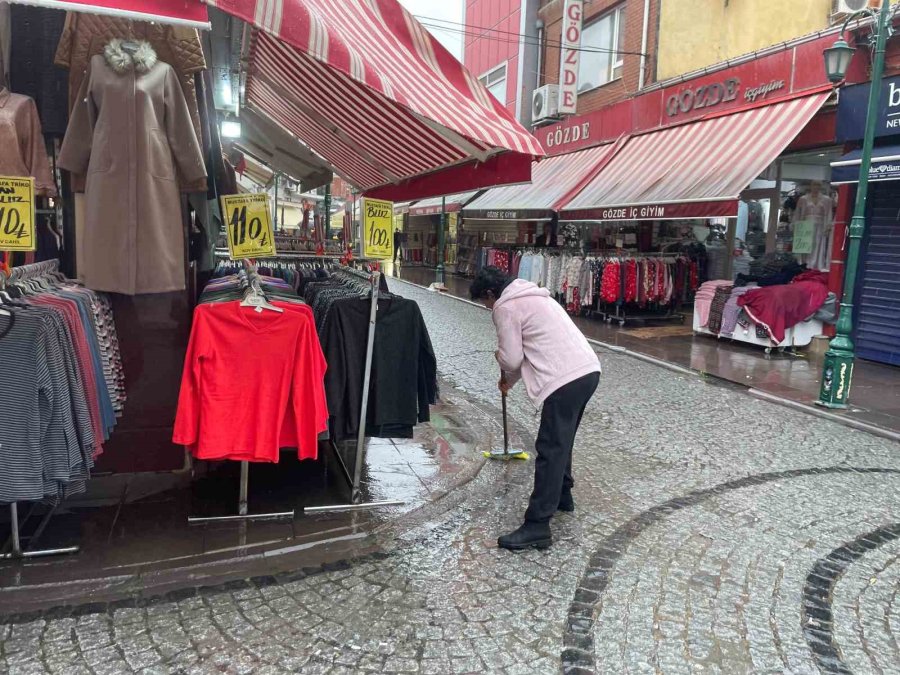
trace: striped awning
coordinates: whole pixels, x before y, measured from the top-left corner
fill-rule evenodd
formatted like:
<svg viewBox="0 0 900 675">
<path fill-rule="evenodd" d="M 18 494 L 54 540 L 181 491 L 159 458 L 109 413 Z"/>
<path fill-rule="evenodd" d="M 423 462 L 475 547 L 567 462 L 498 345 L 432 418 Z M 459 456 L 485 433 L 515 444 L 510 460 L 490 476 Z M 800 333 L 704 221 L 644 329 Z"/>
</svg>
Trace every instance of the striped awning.
<svg viewBox="0 0 900 675">
<path fill-rule="evenodd" d="M 611 143 L 572 153 L 545 158 L 532 166 L 532 183 L 492 188 L 465 206 L 462 215 L 470 219 L 497 220 L 549 220 L 568 199 L 579 191 L 614 154 L 621 143 Z"/>
<path fill-rule="evenodd" d="M 75 12 L 83 12 L 124 18 L 136 20 L 189 26 L 201 29 L 209 29 L 210 26 L 206 7 L 201 0 L 11 0 L 12 2 Z"/>
<path fill-rule="evenodd" d="M 458 212 L 480 192 L 476 190 L 462 193 L 437 197 L 421 200 L 410 206 L 409 211 L 409 216 L 416 216 L 440 214 L 443 208 L 445 213 L 451 213 Z"/>
<path fill-rule="evenodd" d="M 825 92 L 750 109 L 727 115 L 713 116 L 691 123 L 632 137 L 587 186 L 564 206 L 560 214 L 561 220 L 654 220 L 692 218 L 733 217 L 737 215 L 739 196 L 784 150 L 819 110 L 831 93 Z"/>
<path fill-rule="evenodd" d="M 309 145 L 353 185 L 371 197 L 402 201 L 445 193 L 530 180 L 531 159 L 544 154 L 540 145 L 485 88 L 395 0 L 206 0 L 211 5 L 255 25 L 250 45 L 245 104 L 271 117 Z"/>
</svg>

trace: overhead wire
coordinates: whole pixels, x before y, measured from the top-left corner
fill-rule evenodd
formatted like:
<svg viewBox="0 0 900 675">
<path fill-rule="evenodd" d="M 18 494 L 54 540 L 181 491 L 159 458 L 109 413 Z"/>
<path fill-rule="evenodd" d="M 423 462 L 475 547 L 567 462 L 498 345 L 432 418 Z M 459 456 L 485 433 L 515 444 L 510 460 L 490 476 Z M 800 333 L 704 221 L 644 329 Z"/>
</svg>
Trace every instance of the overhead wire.
<svg viewBox="0 0 900 675">
<path fill-rule="evenodd" d="M 491 28 L 471 27 L 461 23 L 437 18 L 416 15 L 415 17 L 423 26 L 435 29 L 494 42 L 509 44 L 517 44 L 521 42 L 530 46 L 564 47 L 563 42 L 545 39 L 541 40 L 536 37 L 514 32 Z M 577 52 L 640 56 L 647 56 L 642 52 L 608 49 L 597 47 L 581 47 L 576 48 L 565 47 Z M 509 40 L 502 37 L 488 37 L 489 32 L 509 36 Z"/>
</svg>

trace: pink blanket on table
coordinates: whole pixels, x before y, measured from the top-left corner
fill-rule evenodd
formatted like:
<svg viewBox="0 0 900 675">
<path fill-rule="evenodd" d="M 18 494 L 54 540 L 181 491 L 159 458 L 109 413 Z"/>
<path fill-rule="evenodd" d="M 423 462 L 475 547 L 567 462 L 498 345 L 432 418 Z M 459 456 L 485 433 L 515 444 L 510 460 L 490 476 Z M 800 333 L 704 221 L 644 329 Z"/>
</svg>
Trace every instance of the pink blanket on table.
<svg viewBox="0 0 900 675">
<path fill-rule="evenodd" d="M 766 287 L 755 289 L 744 294 L 737 301 L 738 305 L 742 306 L 753 321 L 763 326 L 775 344 L 780 344 L 784 341 L 786 330 L 809 318 L 824 304 L 828 294 L 828 290 L 825 282 L 827 275 L 810 275 L 804 279 L 796 280 L 791 284 Z"/>
</svg>

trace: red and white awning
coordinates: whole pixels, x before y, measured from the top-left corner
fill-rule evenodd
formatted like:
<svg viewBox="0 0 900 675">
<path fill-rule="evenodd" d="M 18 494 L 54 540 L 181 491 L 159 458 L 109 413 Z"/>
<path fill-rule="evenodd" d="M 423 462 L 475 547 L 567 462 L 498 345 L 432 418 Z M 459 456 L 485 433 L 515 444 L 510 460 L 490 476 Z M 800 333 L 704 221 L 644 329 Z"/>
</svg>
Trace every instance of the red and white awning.
<svg viewBox="0 0 900 675">
<path fill-rule="evenodd" d="M 531 159 L 544 154 L 540 145 L 484 87 L 395 0 L 206 0 L 213 5 L 256 26 L 251 45 L 245 104 L 262 112 L 298 136 L 367 196 L 399 201 L 530 180 Z"/>
<path fill-rule="evenodd" d="M 210 27 L 206 7 L 201 0 L 24 0 L 10 0 L 15 3 L 24 4 L 76 12 L 82 12 L 106 15 L 142 21 L 152 21 L 162 23 L 185 25 L 205 30 Z"/>
<path fill-rule="evenodd" d="M 568 154 L 545 158 L 532 166 L 532 183 L 492 188 L 465 206 L 462 215 L 468 219 L 491 220 L 549 220 L 568 199 L 579 192 L 584 186 L 609 160 L 621 143 L 607 144 Z"/>
<path fill-rule="evenodd" d="M 690 218 L 732 217 L 737 215 L 739 196 L 784 150 L 819 110 L 831 93 L 824 92 L 652 132 L 631 138 L 607 165 L 586 187 L 563 207 L 559 217 L 563 220 L 656 220 Z"/>
<path fill-rule="evenodd" d="M 409 215 L 414 216 L 431 215 L 440 214 L 442 210 L 446 213 L 453 213 L 458 212 L 480 192 L 476 190 L 463 193 L 431 198 L 419 201 L 409 207 Z"/>
</svg>

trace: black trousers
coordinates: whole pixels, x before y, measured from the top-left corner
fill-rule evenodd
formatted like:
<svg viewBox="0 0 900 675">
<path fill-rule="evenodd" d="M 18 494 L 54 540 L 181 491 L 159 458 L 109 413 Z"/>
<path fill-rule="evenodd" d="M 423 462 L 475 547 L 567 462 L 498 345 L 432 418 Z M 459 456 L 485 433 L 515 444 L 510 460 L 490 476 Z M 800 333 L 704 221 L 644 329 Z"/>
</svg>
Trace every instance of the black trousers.
<svg viewBox="0 0 900 675">
<path fill-rule="evenodd" d="M 563 386 L 548 397 L 544 403 L 536 445 L 536 458 L 534 487 L 525 516 L 525 521 L 546 522 L 556 513 L 562 494 L 572 489 L 574 482 L 572 475 L 572 455 L 575 437 L 587 404 L 595 392 L 599 382 L 599 373 L 591 373 Z"/>
</svg>

